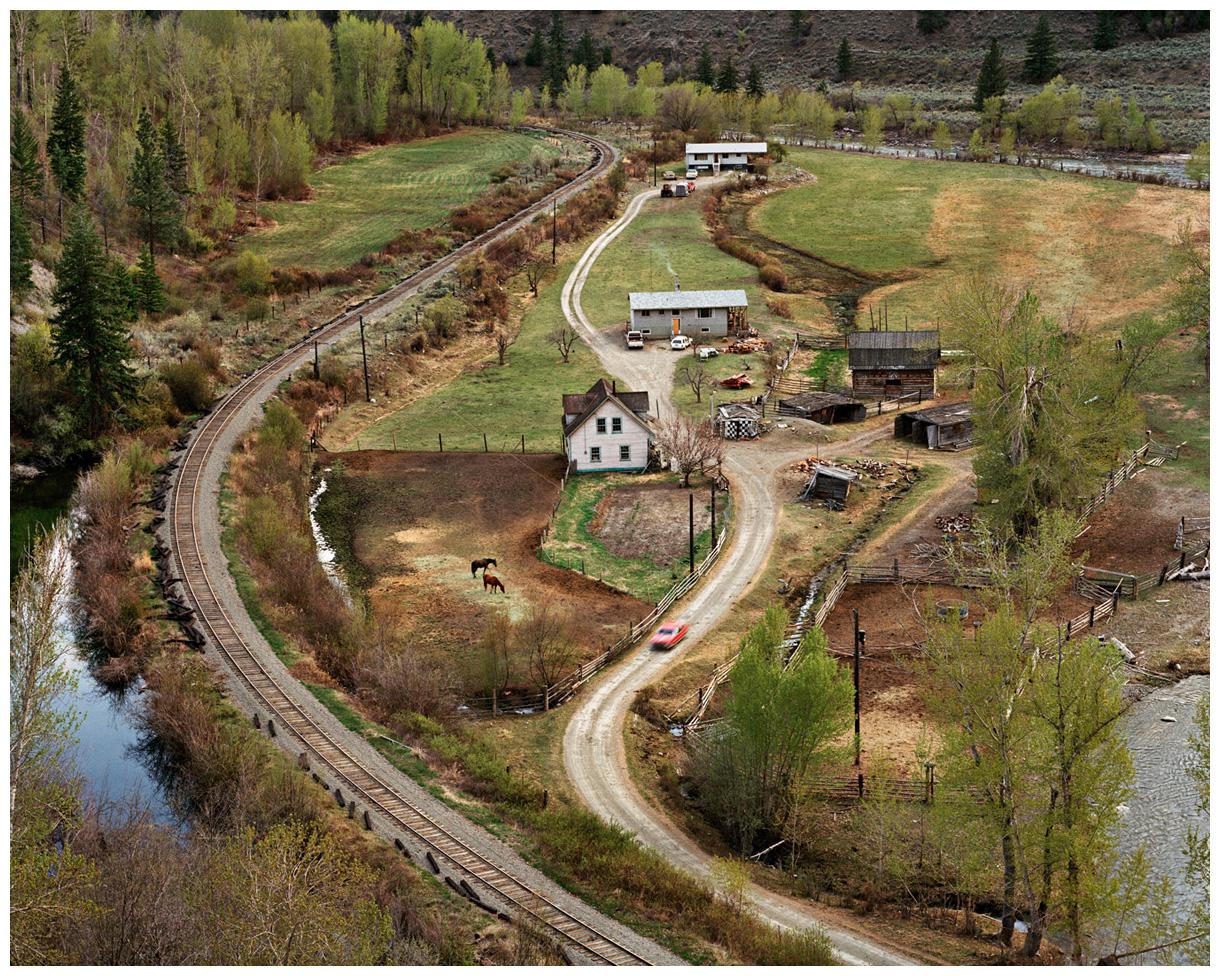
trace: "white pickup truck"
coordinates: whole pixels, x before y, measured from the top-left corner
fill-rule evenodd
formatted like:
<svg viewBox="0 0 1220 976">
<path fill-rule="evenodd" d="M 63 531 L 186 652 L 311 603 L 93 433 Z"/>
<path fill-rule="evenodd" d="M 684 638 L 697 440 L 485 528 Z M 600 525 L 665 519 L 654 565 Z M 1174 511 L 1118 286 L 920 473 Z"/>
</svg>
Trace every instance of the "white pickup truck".
<svg viewBox="0 0 1220 976">
<path fill-rule="evenodd" d="M 645 344 L 642 332 L 635 330 L 628 330 L 626 333 L 626 347 L 629 349 L 643 349 Z"/>
</svg>

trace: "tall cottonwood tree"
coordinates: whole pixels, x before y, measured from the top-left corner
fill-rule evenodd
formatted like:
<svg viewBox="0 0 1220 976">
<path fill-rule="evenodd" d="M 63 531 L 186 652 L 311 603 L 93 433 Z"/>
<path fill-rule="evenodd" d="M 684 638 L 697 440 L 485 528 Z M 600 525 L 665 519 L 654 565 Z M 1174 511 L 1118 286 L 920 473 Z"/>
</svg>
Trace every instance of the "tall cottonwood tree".
<svg viewBox="0 0 1220 976">
<path fill-rule="evenodd" d="M 52 297 L 56 310 L 51 318 L 54 360 L 65 369 L 67 380 L 77 399 L 77 407 L 83 426 L 91 436 L 103 432 L 115 413 L 136 394 L 135 376 L 127 361 L 131 353 L 128 325 L 134 314 L 129 277 L 107 259 L 92 220 L 83 208 L 75 208 L 70 216 L 61 259 L 56 266 L 56 284 Z"/>
</svg>

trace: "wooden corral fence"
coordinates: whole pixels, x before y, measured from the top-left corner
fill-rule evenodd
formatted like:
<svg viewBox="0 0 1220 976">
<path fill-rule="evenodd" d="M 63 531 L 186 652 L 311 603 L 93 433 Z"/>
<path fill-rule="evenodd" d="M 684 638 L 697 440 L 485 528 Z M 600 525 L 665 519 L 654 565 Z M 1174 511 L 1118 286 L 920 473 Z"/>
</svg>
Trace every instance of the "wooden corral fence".
<svg viewBox="0 0 1220 976">
<path fill-rule="evenodd" d="M 1147 573 L 1140 574 L 1083 566 L 1077 585 L 1077 592 L 1085 592 L 1082 587 L 1091 587 L 1094 592 L 1098 589 L 1118 593 L 1124 598 L 1137 599 L 1142 592 L 1176 579 L 1187 570 L 1189 565 L 1201 560 L 1209 559 L 1210 544 L 1206 543 L 1190 552 L 1182 552 L 1178 558 L 1170 560 L 1157 569 Z"/>
<path fill-rule="evenodd" d="M 1179 521 L 1173 548 L 1176 552 L 1183 550 L 1186 536 L 1200 532 L 1210 533 L 1210 520 L 1209 516 L 1199 517 L 1192 517 L 1182 516 Z"/>
<path fill-rule="evenodd" d="M 1098 492 L 1082 504 L 1078 513 L 1081 518 L 1086 518 L 1107 502 L 1116 488 L 1132 476 L 1140 467 L 1145 458 L 1149 454 L 1152 444 L 1151 440 L 1147 440 L 1138 448 L 1117 468 L 1111 471 L 1106 481 Z"/>
<path fill-rule="evenodd" d="M 568 700 L 581 686 L 645 637 L 670 607 L 689 592 L 718 559 L 728 534 L 728 525 L 721 528 L 715 545 L 689 575 L 670 589 L 649 614 L 629 627 L 624 635 L 594 658 L 581 664 L 571 672 L 540 692 L 500 699 L 496 695 L 467 698 L 463 704 L 464 709 L 481 715 L 494 716 L 500 714 L 525 714 L 539 710 L 546 711 Z"/>
</svg>

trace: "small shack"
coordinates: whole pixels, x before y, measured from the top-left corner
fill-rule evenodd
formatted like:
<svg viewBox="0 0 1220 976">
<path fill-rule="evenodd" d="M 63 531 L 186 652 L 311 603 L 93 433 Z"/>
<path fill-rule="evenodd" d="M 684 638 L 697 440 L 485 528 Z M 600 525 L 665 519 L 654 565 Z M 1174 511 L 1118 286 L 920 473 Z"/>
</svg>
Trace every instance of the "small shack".
<svg viewBox="0 0 1220 976">
<path fill-rule="evenodd" d="M 935 397 L 937 366 L 941 355 L 939 330 L 902 331 L 876 331 L 852 332 L 848 337 L 848 366 L 852 376 L 852 387 L 855 394 L 888 399 L 918 393 L 926 397 Z"/>
<path fill-rule="evenodd" d="M 811 498 L 827 500 L 833 508 L 840 508 L 846 503 L 851 484 L 860 478 L 858 472 L 822 463 L 815 463 L 810 472 L 810 478 L 801 497 L 803 501 Z"/>
<path fill-rule="evenodd" d="M 812 420 L 825 425 L 840 423 L 861 421 L 865 419 L 867 410 L 863 403 L 846 395 L 831 392 L 809 391 L 786 397 L 778 401 L 778 413 L 782 416 L 795 417 Z"/>
<path fill-rule="evenodd" d="M 718 434 L 724 439 L 754 439 L 761 433 L 759 408 L 750 403 L 728 403 L 717 406 L 715 425 Z"/>
<path fill-rule="evenodd" d="M 973 423 L 970 402 L 963 402 L 898 414 L 895 418 L 894 434 L 896 438 L 907 438 L 917 443 L 924 444 L 929 448 L 960 448 L 969 446 L 972 442 Z"/>
</svg>

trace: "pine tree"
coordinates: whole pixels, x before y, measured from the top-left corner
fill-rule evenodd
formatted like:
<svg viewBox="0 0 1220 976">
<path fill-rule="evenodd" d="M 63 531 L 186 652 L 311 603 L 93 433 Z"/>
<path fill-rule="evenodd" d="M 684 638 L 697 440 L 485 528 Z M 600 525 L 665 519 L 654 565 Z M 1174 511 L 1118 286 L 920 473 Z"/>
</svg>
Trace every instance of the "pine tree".
<svg viewBox="0 0 1220 976">
<path fill-rule="evenodd" d="M 853 59 L 851 49 L 847 39 L 843 38 L 837 53 L 836 60 L 837 72 L 839 80 L 847 80 L 853 75 Z"/>
<path fill-rule="evenodd" d="M 766 93 L 765 88 L 760 71 L 756 63 L 751 63 L 748 70 L 745 87 L 746 93 L 752 98 L 760 98 Z"/>
<path fill-rule="evenodd" d="M 1024 64 L 1024 77 L 1027 82 L 1041 84 L 1050 80 L 1055 76 L 1057 69 L 1054 40 L 1050 30 L 1049 21 L 1045 15 L 1040 15 L 1034 30 L 1028 39 L 1026 56 Z"/>
<path fill-rule="evenodd" d="M 12 122 L 10 152 L 10 173 L 12 198 L 27 211 L 31 202 L 40 196 L 43 188 L 42 168 L 39 160 L 38 145 L 24 112 L 17 107 L 12 114 Z"/>
<path fill-rule="evenodd" d="M 992 37 L 989 50 L 981 66 L 977 81 L 974 104 L 977 111 L 982 111 L 986 99 L 995 96 L 1003 97 L 1006 92 L 1007 82 L 1001 51 L 995 38 Z"/>
<path fill-rule="evenodd" d="M 601 63 L 591 35 L 589 31 L 585 30 L 580 37 L 572 55 L 572 63 L 583 65 L 591 75 Z"/>
<path fill-rule="evenodd" d="M 160 139 L 146 109 L 142 108 L 137 125 L 137 145 L 128 182 L 128 203 L 138 212 L 140 232 L 151 252 L 159 241 L 169 241 L 176 227 L 176 202 L 166 182 L 165 160 Z"/>
<path fill-rule="evenodd" d="M 78 399 L 77 407 L 90 436 L 104 431 L 115 411 L 135 396 L 135 377 L 127 362 L 131 352 L 129 334 L 125 326 L 131 319 L 123 282 L 103 253 L 101 240 L 86 209 L 74 207 L 63 242 L 63 254 L 56 266 L 56 284 L 52 298 L 57 311 L 51 318 L 55 362 L 65 368 L 69 385 Z"/>
<path fill-rule="evenodd" d="M 141 312 L 151 315 L 161 312 L 165 306 L 165 289 L 156 271 L 153 255 L 146 244 L 141 250 L 137 266 L 131 277 L 134 290 L 136 308 Z"/>
<path fill-rule="evenodd" d="M 601 63 L 608 66 L 613 64 L 613 54 L 612 47 L 609 43 L 602 45 L 601 52 Z"/>
<path fill-rule="evenodd" d="M 61 194 L 70 201 L 79 202 L 84 196 L 86 176 L 85 124 L 84 110 L 80 95 L 69 69 L 65 64 L 60 73 L 47 143 L 47 151 L 51 170 Z"/>
<path fill-rule="evenodd" d="M 736 92 L 739 86 L 739 82 L 736 68 L 731 55 L 728 55 L 722 63 L 716 79 L 715 90 L 723 93 Z"/>
<path fill-rule="evenodd" d="M 545 62 L 547 54 L 545 42 L 541 31 L 535 29 L 524 57 L 524 64 L 530 67 L 542 67 Z"/>
<path fill-rule="evenodd" d="M 167 238 L 171 245 L 176 243 L 182 238 L 182 220 L 185 213 L 190 192 L 188 168 L 189 162 L 186 152 L 181 142 L 176 128 L 167 114 L 163 122 L 161 133 L 161 149 L 164 165 L 166 187 L 172 196 L 175 204 L 171 217 Z"/>
<path fill-rule="evenodd" d="M 696 80 L 700 83 L 708 87 L 712 87 L 715 83 L 715 71 L 711 55 L 707 44 L 704 44 L 701 49 L 700 55 L 696 72 Z"/>
<path fill-rule="evenodd" d="M 546 55 L 546 76 L 552 93 L 561 92 L 565 83 L 568 64 L 567 53 L 567 41 L 562 12 L 556 9 L 552 14 L 550 34 Z"/>
<path fill-rule="evenodd" d="M 807 34 L 810 25 L 808 11 L 794 10 L 790 10 L 790 33 L 794 44 L 798 44 L 801 38 Z"/>
<path fill-rule="evenodd" d="M 23 295 L 32 285 L 32 242 L 29 231 L 28 219 L 21 204 L 14 198 L 10 206 L 10 290 L 15 295 Z"/>
<path fill-rule="evenodd" d="M 1096 25 L 1093 40 L 1093 48 L 1098 51 L 1106 51 L 1114 48 L 1117 44 L 1118 28 L 1118 14 L 1108 11 L 1101 11 L 1096 14 Z"/>
</svg>

